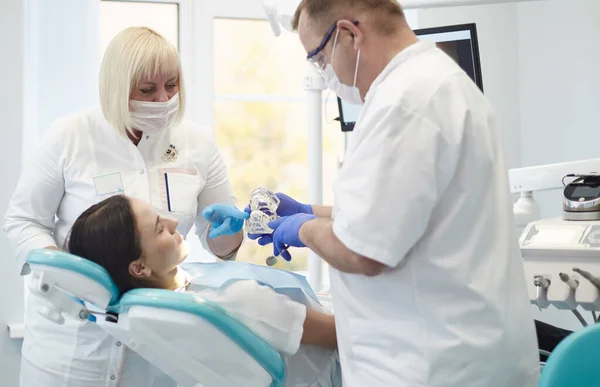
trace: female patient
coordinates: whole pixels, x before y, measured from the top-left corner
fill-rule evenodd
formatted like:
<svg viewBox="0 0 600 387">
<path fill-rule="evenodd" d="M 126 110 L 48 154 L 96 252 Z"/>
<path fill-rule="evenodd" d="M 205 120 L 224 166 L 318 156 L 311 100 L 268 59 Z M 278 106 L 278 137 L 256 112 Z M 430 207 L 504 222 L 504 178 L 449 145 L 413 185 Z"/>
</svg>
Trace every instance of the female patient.
<svg viewBox="0 0 600 387">
<path fill-rule="evenodd" d="M 209 289 L 196 286 L 193 278 L 179 266 L 187 255 L 182 235 L 176 230 L 177 222 L 160 216 L 147 203 L 120 195 L 105 200 L 91 207 L 80 215 L 74 224 L 67 242 L 67 250 L 71 253 L 101 265 L 108 271 L 121 294 L 135 288 L 159 288 L 180 291 L 201 290 L 203 297 L 211 297 L 229 312 L 284 355 L 297 355 L 285 358 L 288 368 L 286 385 L 321 386 L 336 385 L 339 378 L 335 350 L 337 346 L 334 316 L 315 310 L 313 305 L 300 299 L 294 301 L 285 295 L 279 294 L 270 287 L 260 285 L 255 281 L 238 281 L 219 289 Z M 281 270 L 263 268 L 270 271 L 270 277 L 291 275 Z M 314 371 L 314 375 L 307 375 L 306 365 Z M 309 345 L 299 351 L 300 344 Z M 321 369 L 315 371 L 315 364 Z"/>
</svg>

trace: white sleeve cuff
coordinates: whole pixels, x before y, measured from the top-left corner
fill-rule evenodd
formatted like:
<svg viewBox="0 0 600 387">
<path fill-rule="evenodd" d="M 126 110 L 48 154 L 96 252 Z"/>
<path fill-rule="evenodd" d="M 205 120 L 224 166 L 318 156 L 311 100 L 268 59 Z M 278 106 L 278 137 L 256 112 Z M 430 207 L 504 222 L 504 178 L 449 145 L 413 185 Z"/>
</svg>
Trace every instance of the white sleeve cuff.
<svg viewBox="0 0 600 387">
<path fill-rule="evenodd" d="M 399 252 L 391 251 L 363 240 L 358 236 L 353 234 L 349 229 L 345 220 L 339 212 L 333 222 L 332 229 L 335 236 L 350 250 L 357 254 L 388 266 L 393 267 L 397 266 L 405 257 L 398 257 Z"/>
<path fill-rule="evenodd" d="M 237 257 L 239 251 L 243 245 L 246 239 L 245 233 L 242 233 L 242 240 L 239 247 L 233 252 L 230 256 L 221 258 L 214 254 L 211 250 L 208 244 L 207 240 L 210 227 L 206 227 L 202 233 L 197 234 L 203 247 L 209 254 L 218 259 L 228 261 L 236 261 Z"/>
<path fill-rule="evenodd" d="M 32 250 L 44 248 L 50 246 L 56 246 L 56 242 L 52 236 L 47 234 L 39 234 L 31 237 L 25 240 L 21 241 L 15 250 L 17 261 L 22 265 L 26 263 L 26 259 L 28 255 Z"/>
</svg>

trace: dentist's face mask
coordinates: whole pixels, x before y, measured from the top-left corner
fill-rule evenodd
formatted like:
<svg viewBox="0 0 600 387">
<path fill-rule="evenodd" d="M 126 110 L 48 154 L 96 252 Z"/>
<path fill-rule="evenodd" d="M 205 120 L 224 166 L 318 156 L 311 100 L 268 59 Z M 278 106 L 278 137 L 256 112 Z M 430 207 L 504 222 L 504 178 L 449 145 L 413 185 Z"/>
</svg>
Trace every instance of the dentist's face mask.
<svg viewBox="0 0 600 387">
<path fill-rule="evenodd" d="M 349 86 L 341 83 L 334 70 L 333 69 L 333 64 L 335 57 L 335 51 L 339 34 L 339 30 L 337 30 L 333 45 L 331 59 L 331 64 L 327 64 L 323 74 L 324 79 L 329 89 L 333 91 L 339 97 L 347 103 L 357 105 L 362 105 L 363 103 L 359 90 L 356 86 L 360 57 L 360 48 L 357 55 L 354 77 L 353 86 Z"/>
<path fill-rule="evenodd" d="M 363 101 L 360 95 L 358 88 L 349 86 L 344 84 L 340 82 L 331 65 L 328 64 L 323 74 L 326 83 L 328 88 L 332 91 L 339 97 L 346 102 L 350 104 L 358 105 L 362 105 Z"/>
<path fill-rule="evenodd" d="M 166 102 L 152 102 L 129 100 L 130 112 L 130 116 L 134 125 L 134 128 L 148 134 L 156 134 L 161 132 L 172 126 L 177 118 L 179 110 L 179 92 Z"/>
</svg>

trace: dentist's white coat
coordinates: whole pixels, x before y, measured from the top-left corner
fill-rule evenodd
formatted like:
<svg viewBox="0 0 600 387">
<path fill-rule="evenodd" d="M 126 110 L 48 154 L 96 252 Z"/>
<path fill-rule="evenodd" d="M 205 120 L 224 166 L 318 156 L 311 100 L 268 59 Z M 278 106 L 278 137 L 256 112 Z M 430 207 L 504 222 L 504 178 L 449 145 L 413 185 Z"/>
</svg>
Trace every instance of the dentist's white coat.
<svg viewBox="0 0 600 387">
<path fill-rule="evenodd" d="M 420 42 L 399 53 L 375 80 L 368 93 L 342 168 L 335 186 L 334 233 L 350 250 L 387 265 L 390 269 L 375 277 L 346 274 L 331 269 L 331 280 L 344 387 L 536 387 L 539 369 L 534 322 L 527 297 L 523 267 L 516 237 L 506 170 L 503 162 L 501 141 L 490 105 L 478 88 L 454 61 L 431 43 Z"/>
</svg>

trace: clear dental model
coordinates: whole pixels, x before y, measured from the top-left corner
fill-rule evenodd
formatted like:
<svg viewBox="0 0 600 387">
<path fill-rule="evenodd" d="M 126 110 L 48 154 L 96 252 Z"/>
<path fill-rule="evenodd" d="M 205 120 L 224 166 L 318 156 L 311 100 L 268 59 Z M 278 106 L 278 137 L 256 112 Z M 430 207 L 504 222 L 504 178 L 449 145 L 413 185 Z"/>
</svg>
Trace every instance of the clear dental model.
<svg viewBox="0 0 600 387">
<path fill-rule="evenodd" d="M 249 234 L 271 234 L 275 231 L 269 227 L 268 223 L 273 221 L 279 218 L 276 212 L 280 202 L 279 198 L 274 193 L 267 189 L 263 188 L 257 188 L 251 193 L 250 200 L 250 215 L 245 224 L 247 230 Z M 277 256 L 271 256 L 266 259 L 267 266 L 274 266 L 277 261 Z M 286 245 L 280 254 L 280 255 L 287 251 L 289 247 Z"/>
<path fill-rule="evenodd" d="M 274 193 L 267 189 L 259 187 L 252 192 L 250 198 L 250 215 L 246 222 L 246 228 L 249 234 L 271 234 L 274 230 L 269 227 L 268 223 L 275 220 L 280 217 L 275 213 L 280 202 L 279 198 Z M 269 266 L 274 266 L 277 261 L 277 257 L 271 256 L 266 259 L 266 264 Z"/>
<path fill-rule="evenodd" d="M 271 234 L 274 230 L 269 227 L 268 223 L 275 220 L 280 217 L 275 213 L 280 202 L 279 198 L 274 193 L 267 189 L 263 188 L 257 188 L 251 193 L 250 200 L 250 215 L 246 222 L 246 228 L 250 234 Z"/>
</svg>

